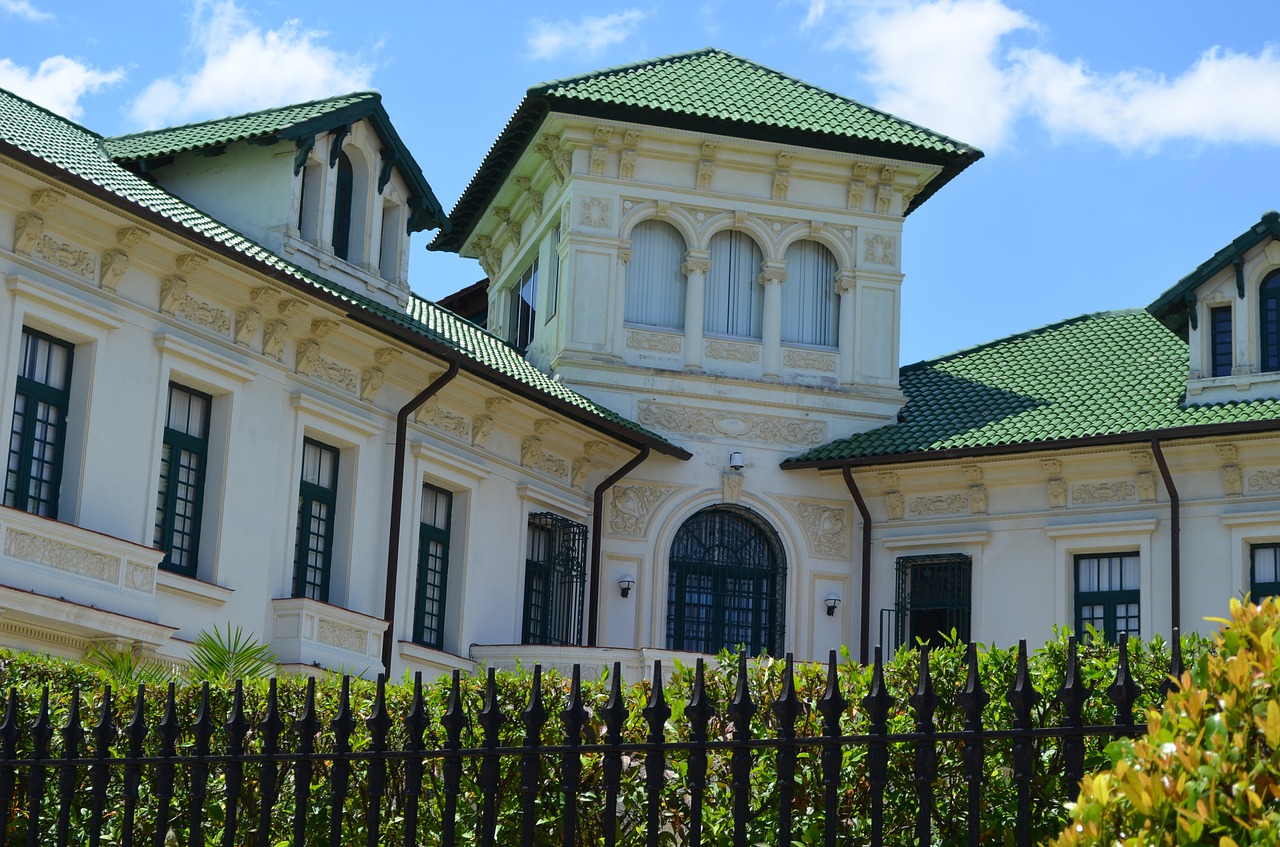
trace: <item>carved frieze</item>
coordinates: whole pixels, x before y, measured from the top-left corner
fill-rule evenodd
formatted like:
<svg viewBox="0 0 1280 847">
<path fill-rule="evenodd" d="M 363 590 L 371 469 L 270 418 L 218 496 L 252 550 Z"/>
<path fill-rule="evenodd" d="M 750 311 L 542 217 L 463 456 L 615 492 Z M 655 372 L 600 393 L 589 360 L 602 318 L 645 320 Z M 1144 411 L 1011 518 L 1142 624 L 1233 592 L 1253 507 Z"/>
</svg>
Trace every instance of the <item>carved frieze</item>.
<svg viewBox="0 0 1280 847">
<path fill-rule="evenodd" d="M 609 528 L 611 533 L 624 536 L 639 537 L 645 536 L 649 520 L 658 504 L 675 489 L 649 485 L 614 486 L 611 493 L 609 517 Z"/>
<path fill-rule="evenodd" d="M 891 265 L 895 262 L 896 241 L 894 237 L 881 234 L 871 234 L 864 237 L 864 246 L 863 257 L 865 261 L 877 264 Z"/>
<path fill-rule="evenodd" d="M 811 555 L 845 558 L 849 553 L 850 531 L 849 533 L 850 517 L 847 509 L 836 504 L 820 501 L 788 499 L 784 501 L 797 517 L 805 531 Z"/>
<path fill-rule="evenodd" d="M 431 397 L 419 409 L 416 416 L 418 421 L 440 431 L 466 440 L 469 436 L 468 423 L 464 416 L 448 410 L 441 405 L 439 397 Z"/>
<path fill-rule="evenodd" d="M 818 444 L 827 441 L 827 424 L 821 421 L 760 414 L 742 414 L 715 411 L 643 401 L 639 406 L 639 418 L 642 425 L 693 436 L 726 437 L 742 440 L 794 446 Z"/>
<path fill-rule="evenodd" d="M 30 250 L 30 255 L 56 266 L 90 279 L 95 277 L 97 269 L 97 260 L 93 253 L 79 249 L 67 243 L 55 239 L 43 232 Z"/>
<path fill-rule="evenodd" d="M 304 339 L 298 343 L 296 369 L 298 373 L 352 392 L 357 392 L 357 377 L 353 370 L 328 359 L 320 354 L 321 346 L 319 342 L 313 339 Z"/>
<path fill-rule="evenodd" d="M 174 313 L 192 323 L 200 325 L 223 335 L 231 335 L 231 320 L 228 312 L 185 293 L 178 301 Z"/>
<path fill-rule="evenodd" d="M 100 264 L 99 275 L 99 284 L 102 289 L 113 292 L 117 290 L 119 284 L 129 265 L 129 255 L 122 250 L 111 249 L 103 252 Z"/>
<path fill-rule="evenodd" d="M 788 367 L 830 372 L 836 370 L 836 361 L 833 355 L 809 351 L 789 349 L 784 352 L 783 359 L 783 364 Z"/>
<path fill-rule="evenodd" d="M 704 348 L 705 355 L 710 358 L 751 363 L 760 362 L 760 350 L 758 346 L 738 344 L 729 342 L 715 341 L 706 341 Z"/>
<path fill-rule="evenodd" d="M 1259 470 L 1254 472 L 1249 475 L 1249 489 L 1255 491 L 1280 489 L 1280 469 L 1275 470 Z"/>
<path fill-rule="evenodd" d="M 681 353 L 681 338 L 674 335 L 628 331 L 626 338 L 626 346 L 630 349 L 675 354 Z"/>
<path fill-rule="evenodd" d="M 7 556 L 24 561 L 49 567 L 112 584 L 120 583 L 120 562 L 118 558 L 100 553 L 90 549 L 51 539 L 9 527 L 5 534 L 4 551 Z"/>
<path fill-rule="evenodd" d="M 245 307 L 238 310 L 237 315 L 235 334 L 235 342 L 243 346 L 248 346 L 257 332 L 263 325 L 261 314 L 258 310 L 252 307 Z"/>
<path fill-rule="evenodd" d="M 579 205 L 579 223 L 584 226 L 596 228 L 606 228 L 610 226 L 611 216 L 611 203 L 607 199 L 596 197 L 583 197 Z"/>
<path fill-rule="evenodd" d="M 569 474 L 568 464 L 565 460 L 542 449 L 542 439 L 537 436 L 527 436 L 522 440 L 521 451 L 521 465 L 561 478 L 567 478 Z"/>
<path fill-rule="evenodd" d="M 953 494 L 928 497 L 917 497 L 912 500 L 910 506 L 910 514 L 917 516 L 956 514 L 968 511 L 969 507 L 968 496 L 960 494 Z"/>
<path fill-rule="evenodd" d="M 1136 492 L 1135 484 L 1125 481 L 1116 482 L 1083 484 L 1076 485 L 1072 490 L 1072 502 L 1082 504 L 1107 503 L 1134 499 Z"/>
<path fill-rule="evenodd" d="M 369 634 L 366 630 L 342 624 L 334 621 L 321 619 L 317 624 L 316 631 L 316 642 L 363 655 L 368 654 L 368 642 Z"/>
</svg>

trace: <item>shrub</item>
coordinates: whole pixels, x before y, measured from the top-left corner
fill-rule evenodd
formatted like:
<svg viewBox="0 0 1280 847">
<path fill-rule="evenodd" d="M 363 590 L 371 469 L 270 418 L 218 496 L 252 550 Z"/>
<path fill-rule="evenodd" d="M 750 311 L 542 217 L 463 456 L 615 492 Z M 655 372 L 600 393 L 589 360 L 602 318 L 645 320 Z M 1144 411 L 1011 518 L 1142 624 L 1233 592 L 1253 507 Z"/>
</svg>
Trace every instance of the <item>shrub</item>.
<svg viewBox="0 0 1280 847">
<path fill-rule="evenodd" d="M 1069 806 L 1070 824 L 1051 844 L 1055 846 L 1212 844 L 1227 847 L 1249 844 L 1275 845 L 1280 839 L 1280 599 L 1266 598 L 1261 605 L 1232 600 L 1230 619 L 1213 639 L 1214 649 L 1201 653 L 1161 709 L 1149 712 L 1146 736 L 1114 742 L 1107 749 L 1110 767 L 1084 779 L 1077 802 Z"/>
</svg>

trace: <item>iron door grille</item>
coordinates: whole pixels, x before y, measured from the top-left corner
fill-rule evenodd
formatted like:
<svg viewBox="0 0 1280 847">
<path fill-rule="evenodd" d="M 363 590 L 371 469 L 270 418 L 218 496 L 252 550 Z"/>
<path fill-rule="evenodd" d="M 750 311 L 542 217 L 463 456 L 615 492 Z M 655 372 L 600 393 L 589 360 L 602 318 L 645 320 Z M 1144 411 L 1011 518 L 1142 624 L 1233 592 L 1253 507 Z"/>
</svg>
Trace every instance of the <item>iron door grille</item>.
<svg viewBox="0 0 1280 847">
<path fill-rule="evenodd" d="M 919 640 L 931 644 L 937 638 L 955 631 L 960 643 L 968 642 L 970 635 L 972 567 L 971 557 L 963 554 L 900 556 L 896 561 L 895 647 L 912 646 Z"/>
<path fill-rule="evenodd" d="M 522 644 L 579 645 L 581 641 L 586 573 L 585 557 L 588 527 L 552 513 L 536 513 L 529 516 L 526 567 Z"/>
</svg>

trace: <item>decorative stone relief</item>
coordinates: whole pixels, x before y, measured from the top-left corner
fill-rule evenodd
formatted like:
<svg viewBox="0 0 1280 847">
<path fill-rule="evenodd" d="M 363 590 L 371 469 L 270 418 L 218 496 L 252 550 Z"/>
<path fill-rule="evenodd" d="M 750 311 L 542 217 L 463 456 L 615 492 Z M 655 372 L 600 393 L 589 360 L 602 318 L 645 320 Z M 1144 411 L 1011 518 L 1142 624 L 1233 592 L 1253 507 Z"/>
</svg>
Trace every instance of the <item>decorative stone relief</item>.
<svg viewBox="0 0 1280 847">
<path fill-rule="evenodd" d="M 116 239 L 118 243 L 127 249 L 132 248 L 149 237 L 150 233 L 146 230 L 139 227 L 129 226 L 117 230 Z"/>
<path fill-rule="evenodd" d="M 485 399 L 485 407 L 488 412 L 495 414 L 509 406 L 511 401 L 508 398 L 495 396 Z"/>
<path fill-rule="evenodd" d="M 725 436 L 741 440 L 797 446 L 822 443 L 828 440 L 826 422 L 761 414 L 738 414 L 690 408 L 683 406 L 644 402 L 639 405 L 639 420 L 642 425 L 689 435 L 703 435 L 717 438 Z"/>
<path fill-rule="evenodd" d="M 595 464 L 591 459 L 585 456 L 580 456 L 573 459 L 570 480 L 570 484 L 575 487 L 581 486 L 594 468 Z"/>
<path fill-rule="evenodd" d="M 895 489 L 899 487 L 899 477 L 897 473 L 892 471 L 883 471 L 878 474 L 881 485 L 887 489 Z"/>
<path fill-rule="evenodd" d="M 983 472 L 981 467 L 974 464 L 962 466 L 962 472 L 966 481 L 971 484 L 983 483 Z"/>
<path fill-rule="evenodd" d="M 912 515 L 923 516 L 945 514 L 955 514 L 967 511 L 969 507 L 968 498 L 960 493 L 951 495 L 940 495 L 932 497 L 921 497 L 913 498 L 910 505 L 910 511 Z"/>
<path fill-rule="evenodd" d="M 1234 463 L 1222 465 L 1222 483 L 1225 496 L 1240 497 L 1243 493 L 1243 489 L 1242 472 L 1240 466 Z"/>
<path fill-rule="evenodd" d="M 175 315 L 195 324 L 201 325 L 223 335 L 231 335 L 231 320 L 228 312 L 186 293 L 188 285 L 186 279 L 175 275 L 169 275 L 162 280 L 161 303 L 160 312 Z"/>
<path fill-rule="evenodd" d="M 596 228 L 606 228 L 610 226 L 611 214 L 611 203 L 604 198 L 592 197 L 584 197 L 580 203 L 580 210 L 579 221 L 581 225 Z"/>
<path fill-rule="evenodd" d="M 543 192 L 537 191 L 529 191 L 528 196 L 533 218 L 537 219 L 542 217 L 543 211 L 544 196 Z"/>
<path fill-rule="evenodd" d="M 402 355 L 402 351 L 391 347 L 383 347 L 374 351 L 374 358 L 378 365 L 388 366 L 400 359 Z"/>
<path fill-rule="evenodd" d="M 877 188 L 876 201 L 876 211 L 880 214 L 887 214 L 889 213 L 894 192 L 893 186 L 882 184 Z"/>
<path fill-rule="evenodd" d="M 625 180 L 633 180 L 638 153 L 635 149 L 625 148 L 620 152 L 619 173 L 619 178 Z"/>
<path fill-rule="evenodd" d="M 324 338 L 332 334 L 340 326 L 337 321 L 330 319 L 315 319 L 311 321 L 310 329 L 312 335 L 317 338 Z"/>
<path fill-rule="evenodd" d="M 783 359 L 783 364 L 788 367 L 830 372 L 836 370 L 836 361 L 834 356 L 817 352 L 789 349 L 784 352 Z"/>
<path fill-rule="evenodd" d="M 50 188 L 36 190 L 32 193 L 30 198 L 32 206 L 40 212 L 47 212 L 51 210 L 66 197 L 63 192 Z"/>
<path fill-rule="evenodd" d="M 686 275 L 697 274 L 705 275 L 709 272 L 711 265 L 710 259 L 701 257 L 688 257 L 682 265 L 681 272 Z"/>
<path fill-rule="evenodd" d="M 565 460 L 543 450 L 541 437 L 536 436 L 527 436 L 522 440 L 521 449 L 521 466 L 532 468 L 564 479 L 569 473 L 568 465 Z"/>
<path fill-rule="evenodd" d="M 760 361 L 760 350 L 757 346 L 718 341 L 706 341 L 704 348 L 705 355 L 715 359 L 754 363 Z"/>
<path fill-rule="evenodd" d="M 373 402 L 385 379 L 385 372 L 380 366 L 368 366 L 361 371 L 360 394 L 361 400 L 371 403 Z"/>
<path fill-rule="evenodd" d="M 772 191 L 772 199 L 779 201 L 785 201 L 789 187 L 790 171 L 783 169 L 779 169 L 774 172 Z"/>
<path fill-rule="evenodd" d="M 288 324 L 283 320 L 271 320 L 264 323 L 263 336 L 263 354 L 278 361 L 282 361 L 284 349 L 288 334 Z"/>
<path fill-rule="evenodd" d="M 758 283 L 763 286 L 774 285 L 779 285 L 785 282 L 788 275 L 784 264 L 767 261 L 758 277 Z"/>
<path fill-rule="evenodd" d="M 24 561 L 65 571 L 112 584 L 120 583 L 120 562 L 118 558 L 74 545 L 54 540 L 16 529 L 8 528 L 5 535 L 4 551 L 6 555 Z"/>
<path fill-rule="evenodd" d="M 188 283 L 185 278 L 175 275 L 168 275 L 162 279 L 159 312 L 166 314 L 176 314 L 179 304 L 186 295 Z"/>
<path fill-rule="evenodd" d="M 618 259 L 625 265 L 629 264 L 629 263 L 633 257 L 633 251 L 629 248 L 618 249 Z"/>
<path fill-rule="evenodd" d="M 319 342 L 313 339 L 303 339 L 298 345 L 296 370 L 300 374 L 325 382 L 352 392 L 357 392 L 357 377 L 353 370 L 323 357 L 320 353 L 321 346 Z"/>
<path fill-rule="evenodd" d="M 877 264 L 892 265 L 895 260 L 896 241 L 895 237 L 879 234 L 865 236 L 863 256 L 865 261 Z"/>
<path fill-rule="evenodd" d="M 721 473 L 722 489 L 722 502 L 726 504 L 737 504 L 741 499 L 744 477 L 741 472 L 733 471 L 725 471 Z"/>
<path fill-rule="evenodd" d="M 33 213 L 23 213 L 16 218 L 14 244 L 14 251 L 23 255 L 29 255 L 87 278 L 94 279 L 97 269 L 97 261 L 94 254 L 57 240 L 45 233 L 43 218 Z"/>
<path fill-rule="evenodd" d="M 696 185 L 697 189 L 705 191 L 710 190 L 714 173 L 715 162 L 711 159 L 700 159 L 697 166 Z"/>
<path fill-rule="evenodd" d="M 864 205 L 867 186 L 864 180 L 855 179 L 850 181 L 848 186 L 847 205 L 850 210 L 861 210 Z"/>
<path fill-rule="evenodd" d="M 1060 477 L 1052 477 L 1047 482 L 1047 493 L 1051 509 L 1066 509 L 1066 504 L 1067 486 L 1065 480 Z"/>
<path fill-rule="evenodd" d="M 254 287 L 250 292 L 250 299 L 253 304 L 262 307 L 266 307 L 276 302 L 280 296 L 280 292 L 269 286 Z"/>
<path fill-rule="evenodd" d="M 892 184 L 896 179 L 898 168 L 895 166 L 887 165 L 882 168 L 880 175 L 880 181 L 884 183 L 888 183 Z"/>
<path fill-rule="evenodd" d="M 155 568 L 135 561 L 128 561 L 126 565 L 125 586 L 133 590 L 145 593 L 150 593 L 154 592 Z"/>
<path fill-rule="evenodd" d="M 569 173 L 571 164 L 569 151 L 564 149 L 560 139 L 556 136 L 549 134 L 543 134 L 534 145 L 535 151 L 551 165 L 551 175 L 558 185 L 563 184 Z"/>
<path fill-rule="evenodd" d="M 1072 492 L 1072 502 L 1088 504 L 1114 502 L 1134 499 L 1136 492 L 1135 485 L 1126 481 L 1120 481 L 1111 483 L 1104 483 L 1082 484 L 1075 486 Z"/>
<path fill-rule="evenodd" d="M 1269 490 L 1280 489 L 1280 470 L 1260 470 L 1252 473 L 1249 477 L 1249 486 L 1250 490 Z"/>
<path fill-rule="evenodd" d="M 901 491 L 893 490 L 885 493 L 885 501 L 887 516 L 890 521 L 902 521 L 904 518 L 904 496 Z"/>
<path fill-rule="evenodd" d="M 629 331 L 626 337 L 626 346 L 631 349 L 672 354 L 678 354 L 681 350 L 681 340 L 679 336 L 643 332 Z"/>
<path fill-rule="evenodd" d="M 44 220 L 41 216 L 28 212 L 17 215 L 15 223 L 15 230 L 13 242 L 15 252 L 22 255 L 30 255 L 43 234 L 44 226 Z"/>
<path fill-rule="evenodd" d="M 597 440 L 589 440 L 584 442 L 583 447 L 583 453 L 590 458 L 597 458 L 603 454 L 607 448 L 607 443 Z"/>
<path fill-rule="evenodd" d="M 978 483 L 970 485 L 968 497 L 970 512 L 975 515 L 984 515 L 988 513 L 988 492 L 987 488 L 984 484 Z"/>
<path fill-rule="evenodd" d="M 591 175 L 601 177 L 605 175 L 605 168 L 608 158 L 608 148 L 606 144 L 594 144 L 591 149 L 590 160 L 590 171 Z"/>
<path fill-rule="evenodd" d="M 1062 465 L 1060 460 L 1054 459 L 1041 459 L 1041 465 L 1046 475 L 1051 476 L 1060 476 L 1062 473 Z"/>
<path fill-rule="evenodd" d="M 263 325 L 261 314 L 257 309 L 250 307 L 244 307 L 237 312 L 235 335 L 235 342 L 243 346 L 248 346 L 257 332 Z"/>
<path fill-rule="evenodd" d="M 486 414 L 477 414 L 472 417 L 471 440 L 472 446 L 479 448 L 483 446 L 493 431 L 494 418 L 490 415 Z"/>
<path fill-rule="evenodd" d="M 447 410 L 441 405 L 439 397 L 431 397 L 419 409 L 416 417 L 419 422 L 438 430 L 455 436 L 466 440 L 469 436 L 467 420 L 463 416 Z"/>
<path fill-rule="evenodd" d="M 368 654 L 368 632 L 358 628 L 345 625 L 329 620 L 320 620 L 317 625 L 316 632 L 316 642 L 363 655 Z"/>
<path fill-rule="evenodd" d="M 530 190 L 532 183 L 531 179 L 526 176 L 518 176 L 513 179 L 514 184 L 521 190 L 526 192 Z"/>
<path fill-rule="evenodd" d="M 609 517 L 609 529 L 612 534 L 636 537 L 644 537 L 649 519 L 657 505 L 674 490 L 665 487 L 638 485 L 631 486 L 615 486 L 611 493 Z"/>
<path fill-rule="evenodd" d="M 846 508 L 817 501 L 783 499 L 797 517 L 805 531 L 810 551 L 814 555 L 843 558 L 849 555 L 849 514 Z"/>
<path fill-rule="evenodd" d="M 1143 502 L 1153 502 L 1156 498 L 1156 489 L 1154 472 L 1150 470 L 1143 470 L 1138 472 L 1137 479 L 1138 499 Z"/>
<path fill-rule="evenodd" d="M 292 319 L 306 310 L 306 303 L 300 299 L 292 298 L 283 298 L 277 305 L 277 310 L 280 315 L 287 319 Z"/>
<path fill-rule="evenodd" d="M 102 289 L 113 292 L 117 290 L 119 284 L 129 265 L 129 255 L 122 250 L 110 249 L 102 254 L 99 271 L 99 284 Z"/>
<path fill-rule="evenodd" d="M 559 423 L 557 420 L 550 418 L 541 418 L 534 421 L 534 430 L 539 435 L 545 435 L 558 427 Z"/>
<path fill-rule="evenodd" d="M 181 273 L 192 273 L 197 271 L 207 265 L 208 259 L 201 255 L 192 253 L 178 255 L 175 259 L 175 267 Z"/>
</svg>

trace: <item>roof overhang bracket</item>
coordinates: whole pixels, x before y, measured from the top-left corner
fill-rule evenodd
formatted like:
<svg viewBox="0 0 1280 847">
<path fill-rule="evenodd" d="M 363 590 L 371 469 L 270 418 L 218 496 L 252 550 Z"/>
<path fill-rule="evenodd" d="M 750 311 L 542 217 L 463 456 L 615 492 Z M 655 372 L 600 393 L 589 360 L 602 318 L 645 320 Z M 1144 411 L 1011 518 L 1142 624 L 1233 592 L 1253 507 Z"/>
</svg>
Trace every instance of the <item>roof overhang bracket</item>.
<svg viewBox="0 0 1280 847">
<path fill-rule="evenodd" d="M 315 135 L 301 137 L 296 140 L 297 149 L 294 158 L 294 164 L 293 173 L 295 177 L 301 172 L 315 144 Z"/>
<path fill-rule="evenodd" d="M 1185 301 L 1187 307 L 1189 323 L 1192 330 L 1198 329 L 1198 318 L 1197 299 L 1193 291 L 1186 294 Z"/>
<path fill-rule="evenodd" d="M 1233 262 L 1235 273 L 1235 279 L 1238 296 L 1238 299 L 1245 299 L 1245 285 L 1243 256 L 1238 254 L 1233 258 Z"/>
<path fill-rule="evenodd" d="M 335 128 L 332 132 L 332 137 L 329 154 L 329 167 L 331 168 L 335 166 L 342 151 L 342 144 L 345 138 L 349 134 L 350 128 L 350 124 L 344 124 Z"/>
<path fill-rule="evenodd" d="M 147 158 L 139 160 L 137 164 L 140 173 L 147 174 L 166 166 L 172 164 L 174 160 L 174 156 L 161 156 L 163 157 Z"/>
<path fill-rule="evenodd" d="M 377 187 L 378 194 L 381 195 L 391 178 L 392 172 L 397 160 L 395 152 L 388 147 L 383 147 L 380 151 L 382 162 Z"/>
</svg>

